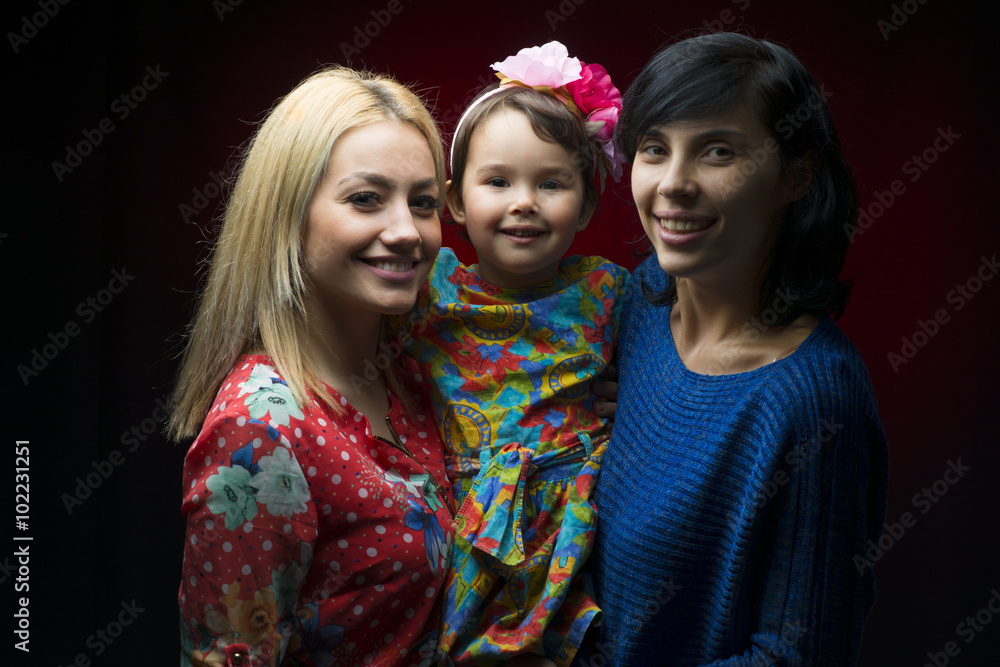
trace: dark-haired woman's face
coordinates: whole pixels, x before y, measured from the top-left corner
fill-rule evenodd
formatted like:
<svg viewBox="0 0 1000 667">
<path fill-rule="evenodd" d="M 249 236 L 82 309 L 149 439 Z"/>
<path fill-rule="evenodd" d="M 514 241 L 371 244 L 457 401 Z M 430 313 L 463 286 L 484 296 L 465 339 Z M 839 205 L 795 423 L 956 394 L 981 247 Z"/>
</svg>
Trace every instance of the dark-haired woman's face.
<svg viewBox="0 0 1000 667">
<path fill-rule="evenodd" d="M 664 272 L 677 277 L 716 281 L 746 280 L 750 286 L 768 257 L 788 203 L 795 198 L 795 174 L 790 170 L 783 171 L 776 141 L 753 113 L 741 105 L 728 112 L 708 118 L 670 122 L 651 127 L 640 140 L 632 168 L 632 191 L 642 222 Z"/>
</svg>

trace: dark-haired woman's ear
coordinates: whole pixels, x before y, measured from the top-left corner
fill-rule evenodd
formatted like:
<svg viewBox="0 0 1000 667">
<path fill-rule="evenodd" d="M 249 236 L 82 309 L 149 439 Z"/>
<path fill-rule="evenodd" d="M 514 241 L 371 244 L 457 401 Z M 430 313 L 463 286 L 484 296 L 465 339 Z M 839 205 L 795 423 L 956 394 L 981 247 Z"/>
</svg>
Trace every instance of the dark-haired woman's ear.
<svg viewBox="0 0 1000 667">
<path fill-rule="evenodd" d="M 819 165 L 818 156 L 815 150 L 810 149 L 800 158 L 793 161 L 790 167 L 792 179 L 793 201 L 796 201 L 805 197 L 812 188 Z"/>
<path fill-rule="evenodd" d="M 447 180 L 445 185 L 446 189 L 445 200 L 452 221 L 463 226 L 466 224 L 466 218 L 462 201 L 457 187 L 454 187 L 452 180 Z"/>
</svg>

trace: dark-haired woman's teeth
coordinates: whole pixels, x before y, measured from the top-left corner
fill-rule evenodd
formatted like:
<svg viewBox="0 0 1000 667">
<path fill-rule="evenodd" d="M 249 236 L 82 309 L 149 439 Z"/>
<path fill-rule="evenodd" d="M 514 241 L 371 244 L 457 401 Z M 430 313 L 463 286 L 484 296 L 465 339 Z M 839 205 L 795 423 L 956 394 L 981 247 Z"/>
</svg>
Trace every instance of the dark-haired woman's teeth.
<svg viewBox="0 0 1000 667">
<path fill-rule="evenodd" d="M 702 230 L 709 226 L 709 221 L 679 221 L 671 219 L 661 219 L 660 224 L 663 229 L 672 232 L 689 232 Z"/>
</svg>

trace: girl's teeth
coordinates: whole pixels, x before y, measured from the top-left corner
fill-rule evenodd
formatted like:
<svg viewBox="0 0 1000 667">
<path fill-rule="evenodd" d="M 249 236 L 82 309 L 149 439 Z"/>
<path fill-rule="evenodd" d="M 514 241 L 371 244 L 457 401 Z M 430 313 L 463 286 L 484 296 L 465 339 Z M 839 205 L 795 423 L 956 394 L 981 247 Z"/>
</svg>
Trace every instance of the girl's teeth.
<svg viewBox="0 0 1000 667">
<path fill-rule="evenodd" d="M 373 264 L 378 269 L 395 272 L 403 272 L 410 269 L 413 263 L 409 263 L 388 262 L 380 261 Z"/>
<path fill-rule="evenodd" d="M 709 221 L 699 221 L 695 222 L 687 221 L 679 221 L 671 219 L 662 220 L 661 218 L 660 223 L 662 228 L 671 232 L 689 232 L 702 230 L 709 226 Z"/>
</svg>

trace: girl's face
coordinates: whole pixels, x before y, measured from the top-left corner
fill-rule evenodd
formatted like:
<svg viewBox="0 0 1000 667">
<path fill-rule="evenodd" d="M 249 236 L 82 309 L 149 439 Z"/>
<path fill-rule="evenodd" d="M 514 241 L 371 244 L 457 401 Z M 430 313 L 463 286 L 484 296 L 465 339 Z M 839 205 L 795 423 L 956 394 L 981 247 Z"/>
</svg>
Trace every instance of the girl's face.
<svg viewBox="0 0 1000 667">
<path fill-rule="evenodd" d="M 307 212 L 302 243 L 306 272 L 312 284 L 311 303 L 340 317 L 364 313 L 397 314 L 413 307 L 418 290 L 426 278 L 440 247 L 439 192 L 432 154 L 425 138 L 411 125 L 394 121 L 384 121 L 348 130 L 334 144 L 325 176 L 318 186 Z"/>
<path fill-rule="evenodd" d="M 519 288 L 541 284 L 554 278 L 561 260 L 568 250 L 577 232 L 585 228 L 593 211 L 584 211 L 584 184 L 578 161 L 558 143 L 541 139 L 534 132 L 527 117 L 519 111 L 502 109 L 488 117 L 472 134 L 461 192 L 450 189 L 446 198 L 454 220 L 465 226 L 478 255 L 478 275 L 498 287 Z"/>
<path fill-rule="evenodd" d="M 719 283 L 729 286 L 755 283 L 774 244 L 787 204 L 804 194 L 805 179 L 797 179 L 799 167 L 782 168 L 778 144 L 753 113 L 742 105 L 728 112 L 708 118 L 665 123 L 650 128 L 640 140 L 632 169 L 632 189 L 638 212 L 664 272 L 672 276 Z"/>
</svg>

